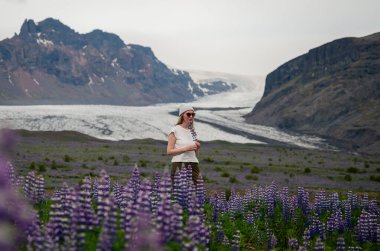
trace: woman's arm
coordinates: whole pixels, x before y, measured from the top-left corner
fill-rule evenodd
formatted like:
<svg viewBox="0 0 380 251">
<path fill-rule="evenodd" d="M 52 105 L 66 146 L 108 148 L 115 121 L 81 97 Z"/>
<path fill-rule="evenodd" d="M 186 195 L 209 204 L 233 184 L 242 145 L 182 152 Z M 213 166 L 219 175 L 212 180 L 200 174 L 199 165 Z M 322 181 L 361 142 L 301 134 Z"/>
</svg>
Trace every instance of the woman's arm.
<svg viewBox="0 0 380 251">
<path fill-rule="evenodd" d="M 175 133 L 170 133 L 168 138 L 167 153 L 169 155 L 175 155 L 183 153 L 189 151 L 194 151 L 198 149 L 198 147 L 196 143 L 192 144 L 191 145 L 176 149 L 174 148 L 175 146 L 176 138 L 174 134 Z"/>
</svg>

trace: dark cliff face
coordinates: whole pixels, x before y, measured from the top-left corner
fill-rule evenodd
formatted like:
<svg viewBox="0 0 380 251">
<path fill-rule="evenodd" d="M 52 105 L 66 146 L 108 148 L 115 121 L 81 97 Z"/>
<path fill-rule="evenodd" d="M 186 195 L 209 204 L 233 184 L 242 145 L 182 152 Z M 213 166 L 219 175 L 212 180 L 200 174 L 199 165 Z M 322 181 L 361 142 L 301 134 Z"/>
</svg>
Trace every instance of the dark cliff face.
<svg viewBox="0 0 380 251">
<path fill-rule="evenodd" d="M 323 136 L 329 139 L 334 143 L 345 148 L 371 153 L 380 153 L 380 32 L 372 35 L 360 38 L 345 38 L 337 40 L 311 50 L 307 53 L 284 64 L 267 76 L 265 89 L 263 97 L 250 114 L 245 117 L 248 122 L 278 127 L 287 130 Z"/>
<path fill-rule="evenodd" d="M 165 102 L 184 102 L 193 100 L 195 96 L 204 96 L 202 90 L 196 85 L 187 72 L 171 70 L 164 64 L 157 59 L 150 48 L 131 44 L 126 45 L 117 35 L 97 30 L 91 32 L 87 34 L 80 34 L 55 19 L 49 18 L 36 24 L 33 20 L 25 20 L 18 35 L 0 42 L 0 105 L 9 104 L 109 104 L 136 105 L 146 105 Z"/>
</svg>

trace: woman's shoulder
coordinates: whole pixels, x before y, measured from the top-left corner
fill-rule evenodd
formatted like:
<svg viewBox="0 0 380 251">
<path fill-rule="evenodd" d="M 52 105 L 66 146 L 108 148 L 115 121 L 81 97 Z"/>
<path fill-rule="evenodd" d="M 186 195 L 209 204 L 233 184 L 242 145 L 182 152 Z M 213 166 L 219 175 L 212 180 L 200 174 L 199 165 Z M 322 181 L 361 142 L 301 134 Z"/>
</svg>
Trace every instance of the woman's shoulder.
<svg viewBox="0 0 380 251">
<path fill-rule="evenodd" d="M 185 131 L 189 131 L 187 130 L 180 125 L 176 125 L 172 127 L 170 131 L 171 132 Z"/>
<path fill-rule="evenodd" d="M 179 125 L 174 125 L 176 126 L 171 127 L 170 132 L 174 132 L 179 131 L 177 130 L 181 128 L 178 128 L 182 126 Z"/>
</svg>

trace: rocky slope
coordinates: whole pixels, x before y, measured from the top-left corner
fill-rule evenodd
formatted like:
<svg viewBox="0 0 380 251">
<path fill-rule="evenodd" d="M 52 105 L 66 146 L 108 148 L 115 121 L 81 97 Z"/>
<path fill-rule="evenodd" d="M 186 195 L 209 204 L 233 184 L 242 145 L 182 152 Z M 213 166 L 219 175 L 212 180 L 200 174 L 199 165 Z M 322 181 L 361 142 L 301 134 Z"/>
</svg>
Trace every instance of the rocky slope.
<svg viewBox="0 0 380 251">
<path fill-rule="evenodd" d="M 296 58 L 282 65 L 267 76 L 264 94 L 261 100 L 246 117 L 247 122 L 279 127 L 286 130 L 322 136 L 328 139 L 334 144 L 348 149 L 371 153 L 380 154 L 380 32 L 360 38 L 345 38 L 336 40 L 311 50 L 307 53 Z"/>
<path fill-rule="evenodd" d="M 169 102 L 183 102 L 190 101 L 197 97 L 205 95 L 205 88 L 194 82 L 187 72 L 171 69 L 157 59 L 150 48 L 132 44 L 125 44 L 117 35 L 97 30 L 84 34 L 79 34 L 69 27 L 54 19 L 50 18 L 36 24 L 33 20 L 25 20 L 19 34 L 0 42 L 0 105 L 31 104 L 107 104 L 130 105 L 145 105 Z M 221 92 L 235 87 L 224 83 L 211 83 L 207 91 Z"/>
</svg>

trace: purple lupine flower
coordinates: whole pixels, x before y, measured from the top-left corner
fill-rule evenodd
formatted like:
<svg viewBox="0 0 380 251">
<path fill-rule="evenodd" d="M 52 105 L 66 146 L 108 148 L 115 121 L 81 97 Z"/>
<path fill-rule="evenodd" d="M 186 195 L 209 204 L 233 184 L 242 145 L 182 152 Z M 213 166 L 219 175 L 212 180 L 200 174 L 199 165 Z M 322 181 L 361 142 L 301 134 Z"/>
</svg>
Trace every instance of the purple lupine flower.
<svg viewBox="0 0 380 251">
<path fill-rule="evenodd" d="M 80 187 L 78 202 L 79 206 L 81 209 L 81 219 L 78 223 L 84 226 L 83 227 L 84 231 L 91 230 L 92 230 L 95 225 L 97 225 L 97 220 L 96 215 L 92 206 L 91 195 L 91 178 L 89 177 L 85 177 L 87 178 L 84 178 Z"/>
<path fill-rule="evenodd" d="M 43 234 L 41 228 L 38 214 L 37 214 L 32 218 L 34 218 L 32 223 L 29 227 L 25 233 L 27 237 L 27 242 L 28 250 L 44 250 L 44 245 Z"/>
<path fill-rule="evenodd" d="M 297 198 L 298 203 L 298 207 L 302 208 L 302 213 L 303 211 L 304 215 L 309 215 L 311 209 L 309 199 L 309 195 L 308 191 L 307 191 L 302 187 L 298 187 Z"/>
<path fill-rule="evenodd" d="M 187 197 L 187 205 L 189 205 L 192 199 L 192 195 L 195 194 L 196 194 L 196 188 L 194 183 L 192 179 L 192 168 L 189 166 L 184 168 L 186 171 L 186 181 L 185 183 L 187 184 L 185 190 L 186 191 L 188 192 Z"/>
<path fill-rule="evenodd" d="M 149 215 L 143 214 L 138 213 L 137 218 L 136 231 L 132 239 L 130 244 L 128 245 L 127 250 L 136 251 L 162 251 L 167 249 L 161 244 L 159 234 L 156 230 L 152 227 Z"/>
<path fill-rule="evenodd" d="M 87 177 L 82 180 L 82 185 L 81 183 L 80 189 L 77 195 L 77 199 L 74 205 L 71 218 L 72 218 L 71 229 L 70 233 L 76 233 L 75 237 L 71 236 L 70 238 L 76 242 L 76 247 L 79 249 L 83 249 L 85 242 L 85 233 L 93 229 L 93 228 L 97 223 L 96 216 L 91 204 L 91 193 L 90 195 L 91 187 L 91 177 Z"/>
<path fill-rule="evenodd" d="M 378 204 L 378 201 L 373 199 L 369 201 L 368 210 L 369 213 L 377 215 L 380 215 L 380 208 Z"/>
<path fill-rule="evenodd" d="M 188 215 L 195 215 L 199 216 L 202 221 L 205 219 L 205 215 L 203 209 L 201 206 L 195 193 L 194 192 L 191 196 L 191 198 L 188 209 Z"/>
<path fill-rule="evenodd" d="M 314 251 L 323 251 L 324 249 L 324 245 L 321 239 L 318 237 L 316 240 L 314 248 Z"/>
<path fill-rule="evenodd" d="M 165 197 L 160 201 L 157 212 L 156 221 L 155 220 L 156 225 L 161 237 L 161 243 L 167 243 L 172 237 L 172 226 L 171 221 L 173 214 L 173 212 L 171 208 L 171 202 L 169 197 Z"/>
<path fill-rule="evenodd" d="M 44 177 L 42 176 L 37 176 L 35 180 L 35 198 L 37 203 L 42 201 L 44 200 L 46 196 L 45 189 L 45 184 Z"/>
<path fill-rule="evenodd" d="M 338 237 L 337 240 L 337 244 L 336 251 L 344 251 L 345 249 L 345 241 L 343 237 Z"/>
<path fill-rule="evenodd" d="M 98 185 L 97 190 L 98 190 L 97 201 L 97 217 L 100 223 L 104 220 L 106 213 L 110 210 L 109 206 L 110 188 L 110 178 L 106 172 L 105 170 L 101 170 L 100 177 L 98 181 Z"/>
<path fill-rule="evenodd" d="M 165 171 L 160 181 L 159 186 L 159 195 L 161 199 L 161 200 L 167 197 L 171 198 L 172 191 L 171 178 L 169 172 Z"/>
<path fill-rule="evenodd" d="M 222 226 L 220 222 L 216 222 L 216 226 L 215 224 L 216 230 L 216 239 L 218 243 L 222 243 L 225 237 L 225 234 Z"/>
<path fill-rule="evenodd" d="M 303 247 L 307 248 L 306 249 L 310 247 L 311 243 L 310 244 L 311 238 L 310 230 L 307 227 L 304 231 L 303 236 Z"/>
<path fill-rule="evenodd" d="M 231 217 L 237 216 L 242 214 L 243 212 L 243 206 L 242 197 L 238 194 L 232 189 L 231 194 L 231 195 L 228 202 L 227 203 L 227 209 L 230 214 Z"/>
<path fill-rule="evenodd" d="M 115 199 L 113 196 L 110 196 L 104 200 L 104 207 L 106 210 L 104 213 L 104 218 L 102 226 L 98 244 L 97 245 L 97 250 L 103 251 L 107 251 L 112 249 L 112 243 L 115 241 L 117 228 L 116 229 L 117 219 L 117 207 Z"/>
<path fill-rule="evenodd" d="M 54 243 L 58 243 L 60 241 L 62 234 L 62 226 L 61 222 L 63 213 L 62 209 L 62 205 L 60 201 L 60 197 L 56 196 L 53 196 L 52 199 L 53 203 L 50 208 L 49 217 L 49 221 L 47 225 L 47 230 L 48 234 Z"/>
<path fill-rule="evenodd" d="M 214 195 L 211 197 L 210 202 L 213 209 L 213 213 L 212 220 L 214 222 L 218 222 L 219 216 L 219 208 L 218 206 L 219 196 L 217 192 L 214 192 Z"/>
<path fill-rule="evenodd" d="M 123 197 L 122 194 L 122 190 L 123 190 L 121 185 L 120 185 L 116 182 L 113 184 L 112 193 L 115 198 L 116 202 L 119 207 L 121 206 Z"/>
<path fill-rule="evenodd" d="M 139 169 L 137 165 L 136 164 L 133 170 L 132 175 L 132 176 L 129 181 L 128 185 L 131 189 L 132 188 L 133 193 L 133 197 L 134 201 L 136 201 L 138 192 L 139 192 L 141 184 L 141 177 Z"/>
<path fill-rule="evenodd" d="M 49 217 L 49 221 L 47 226 L 47 230 L 53 242 L 57 244 L 60 242 L 64 241 L 65 237 L 69 234 L 69 218 L 71 215 L 71 206 L 70 201 L 71 202 L 68 198 L 69 189 L 66 183 L 64 183 L 62 188 L 53 195 L 52 199 L 53 203 L 51 206 Z"/>
<path fill-rule="evenodd" d="M 28 173 L 25 179 L 23 190 L 26 197 L 27 198 L 32 202 L 34 203 L 35 201 L 35 173 L 36 172 L 32 171 Z"/>
<path fill-rule="evenodd" d="M 274 215 L 275 201 L 276 198 L 275 197 L 276 190 L 275 189 L 275 185 L 273 182 L 271 185 L 266 188 L 265 197 L 265 203 L 268 216 L 271 217 Z"/>
<path fill-rule="evenodd" d="M 181 193 L 182 195 L 181 188 L 181 183 L 180 172 L 178 171 L 176 171 L 174 176 L 173 185 L 173 189 L 172 194 L 173 202 L 175 202 L 181 204 Z"/>
<path fill-rule="evenodd" d="M 288 240 L 288 245 L 289 249 L 296 250 L 298 250 L 299 246 L 298 240 L 294 238 L 292 238 Z"/>
<path fill-rule="evenodd" d="M 316 192 L 314 204 L 314 209 L 318 216 L 321 216 L 325 211 L 329 209 L 326 207 L 326 197 L 325 192 L 324 190 L 320 190 Z"/>
<path fill-rule="evenodd" d="M 121 219 L 121 226 L 124 230 L 125 233 L 124 238 L 125 244 L 125 248 L 128 249 L 129 247 L 130 241 L 131 243 L 133 233 L 136 232 L 137 225 L 136 218 L 137 213 L 135 210 L 134 203 L 132 200 L 128 200 L 130 201 L 127 201 L 127 205 L 121 212 L 122 216 Z"/>
<path fill-rule="evenodd" d="M 273 241 L 273 231 L 269 228 L 267 219 L 265 222 L 266 233 L 267 247 L 270 250 L 274 248 L 276 244 L 277 240 Z M 275 240 L 275 237 L 274 238 Z"/>
<path fill-rule="evenodd" d="M 10 161 L 7 161 L 5 166 L 6 168 L 6 173 L 8 177 L 8 179 L 12 185 L 17 187 L 17 178 L 14 166 L 13 165 Z"/>
<path fill-rule="evenodd" d="M 190 250 L 195 250 L 197 246 L 201 244 L 200 239 L 201 236 L 199 235 L 200 229 L 202 224 L 200 218 L 196 215 L 190 215 L 187 223 L 185 227 L 185 232 L 186 240 L 188 241 L 183 242 L 183 245 L 185 249 Z"/>
<path fill-rule="evenodd" d="M 252 224 L 254 224 L 254 215 L 252 211 L 249 211 L 247 214 L 245 219 L 247 223 Z"/>
<path fill-rule="evenodd" d="M 222 242 L 223 247 L 224 246 L 226 246 L 230 245 L 229 239 L 228 239 L 226 235 L 225 234 Z"/>
<path fill-rule="evenodd" d="M 233 236 L 231 243 L 231 251 L 238 251 L 239 249 L 241 236 L 240 238 L 240 231 L 238 230 L 236 230 L 234 235 Z"/>
<path fill-rule="evenodd" d="M 346 200 L 344 204 L 344 217 L 345 215 L 344 223 L 345 227 L 350 228 L 352 226 L 352 222 L 351 203 L 350 204 L 349 200 Z"/>
<path fill-rule="evenodd" d="M 196 190 L 197 197 L 201 207 L 203 208 L 206 202 L 206 191 L 204 187 L 204 184 L 202 175 L 200 174 L 198 177 L 197 181 Z"/>
<path fill-rule="evenodd" d="M 377 216 L 374 214 L 370 213 L 369 216 L 369 237 L 370 241 L 375 242 L 377 241 L 377 231 L 380 224 L 376 223 L 378 222 L 378 216 Z"/>
<path fill-rule="evenodd" d="M 333 211 L 337 210 L 337 209 L 339 206 L 340 205 L 339 196 L 337 192 L 335 192 L 331 194 L 330 203 L 330 211 Z"/>
<path fill-rule="evenodd" d="M 78 197 L 75 190 L 71 187 L 67 187 L 67 183 L 66 186 L 61 198 L 62 202 L 62 216 L 61 220 L 62 228 L 62 237 L 65 239 L 70 239 L 71 235 L 71 227 L 73 218 L 72 217 L 75 206 L 78 200 L 77 197 Z"/>
<path fill-rule="evenodd" d="M 154 178 L 152 190 L 151 197 L 151 203 L 152 211 L 155 215 L 157 209 L 159 200 L 160 200 L 159 193 L 159 185 L 161 177 L 162 176 L 158 173 L 156 173 Z"/>
<path fill-rule="evenodd" d="M 280 195 L 281 202 L 283 206 L 283 217 L 284 221 L 288 221 L 290 218 L 291 211 L 290 213 L 289 198 L 288 187 L 284 187 L 281 192 Z"/>
<path fill-rule="evenodd" d="M 360 206 L 361 206 L 365 209 L 368 210 L 369 202 L 368 197 L 368 193 L 364 193 L 362 199 L 361 197 Z"/>
<path fill-rule="evenodd" d="M 95 178 L 94 181 L 92 188 L 93 192 L 92 190 L 92 199 L 95 201 L 99 200 L 98 199 L 98 178 Z"/>
<path fill-rule="evenodd" d="M 312 218 L 312 224 L 310 228 L 310 232 L 311 236 L 320 235 L 318 236 L 322 239 L 325 239 L 324 225 L 323 223 L 315 213 Z"/>
<path fill-rule="evenodd" d="M 358 241 L 363 243 L 370 240 L 370 235 L 371 235 L 370 231 L 371 231 L 369 222 L 370 220 L 370 214 L 363 209 L 359 217 L 355 230 L 357 238 Z"/>
<path fill-rule="evenodd" d="M 327 222 L 327 230 L 329 235 L 330 235 L 335 231 L 337 231 L 339 233 L 343 233 L 344 229 L 344 223 L 342 214 L 340 209 L 338 209 L 335 211 L 328 217 Z"/>
<path fill-rule="evenodd" d="M 146 217 L 150 216 L 152 210 L 151 209 L 150 196 L 152 192 L 152 190 L 151 185 L 149 180 L 144 180 L 140 190 L 137 196 L 137 200 L 135 204 L 138 207 L 136 208 L 139 213 L 139 215 L 143 214 L 147 215 Z"/>
<path fill-rule="evenodd" d="M 277 244 L 277 239 L 275 235 L 273 234 L 272 233 L 270 241 L 270 246 L 272 250 Z"/>
<path fill-rule="evenodd" d="M 184 237 L 183 224 L 183 210 L 181 206 L 179 204 L 175 203 L 172 205 L 173 211 L 172 217 L 170 220 L 170 228 L 172 233 L 172 237 L 173 241 L 175 241 L 179 243 L 182 243 Z"/>
</svg>

